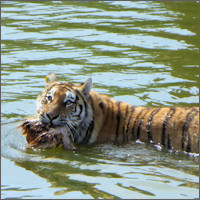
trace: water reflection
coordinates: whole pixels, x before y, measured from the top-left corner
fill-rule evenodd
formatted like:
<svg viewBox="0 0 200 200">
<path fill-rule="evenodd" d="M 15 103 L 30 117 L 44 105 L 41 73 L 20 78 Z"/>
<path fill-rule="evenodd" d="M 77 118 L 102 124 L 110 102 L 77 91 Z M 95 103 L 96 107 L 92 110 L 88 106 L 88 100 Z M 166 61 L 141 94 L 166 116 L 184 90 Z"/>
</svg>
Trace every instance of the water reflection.
<svg viewBox="0 0 200 200">
<path fill-rule="evenodd" d="M 138 198 L 162 198 L 164 193 L 166 196 L 169 192 L 169 198 L 183 198 L 185 194 L 187 197 L 191 197 L 197 192 L 193 187 L 198 188 L 198 181 L 195 175 L 187 174 L 179 169 L 175 169 L 164 166 L 157 163 L 150 158 L 149 160 L 145 157 L 145 153 L 149 154 L 153 153 L 151 149 L 149 149 L 142 155 L 134 154 L 133 151 L 137 152 L 138 150 L 145 151 L 143 147 L 140 147 L 136 149 L 131 146 L 132 150 L 131 157 L 127 161 L 125 157 L 123 159 L 118 158 L 119 161 L 113 161 L 112 159 L 100 158 L 95 154 L 96 150 L 92 149 L 93 153 L 92 158 L 86 153 L 89 149 L 82 149 L 81 153 L 76 153 L 75 155 L 71 152 L 64 152 L 60 149 L 56 151 L 40 152 L 38 156 L 23 162 L 17 161 L 16 163 L 20 166 L 32 171 L 42 177 L 48 180 L 53 188 L 62 188 L 61 197 L 67 197 L 69 192 L 74 191 L 79 191 L 83 194 L 88 194 L 88 190 L 91 197 L 96 198 L 129 198 L 130 196 L 135 196 Z M 125 150 L 123 149 L 113 146 L 112 153 L 120 153 Z M 187 190 L 184 194 L 183 190 Z M 159 187 L 159 191 L 156 189 Z M 195 172 L 197 175 L 198 171 Z M 156 154 L 160 156 L 159 153 Z"/>
</svg>

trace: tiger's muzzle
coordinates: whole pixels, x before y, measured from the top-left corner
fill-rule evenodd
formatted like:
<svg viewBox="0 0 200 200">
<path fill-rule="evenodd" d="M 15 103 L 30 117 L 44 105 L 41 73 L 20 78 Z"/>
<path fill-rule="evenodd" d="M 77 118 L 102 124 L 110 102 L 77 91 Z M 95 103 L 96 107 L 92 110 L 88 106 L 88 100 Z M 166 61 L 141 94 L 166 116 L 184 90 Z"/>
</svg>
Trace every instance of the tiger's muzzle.
<svg viewBox="0 0 200 200">
<path fill-rule="evenodd" d="M 55 113 L 49 113 L 47 112 L 43 114 L 40 114 L 40 118 L 42 122 L 53 125 L 58 125 L 60 120 L 60 115 Z"/>
</svg>

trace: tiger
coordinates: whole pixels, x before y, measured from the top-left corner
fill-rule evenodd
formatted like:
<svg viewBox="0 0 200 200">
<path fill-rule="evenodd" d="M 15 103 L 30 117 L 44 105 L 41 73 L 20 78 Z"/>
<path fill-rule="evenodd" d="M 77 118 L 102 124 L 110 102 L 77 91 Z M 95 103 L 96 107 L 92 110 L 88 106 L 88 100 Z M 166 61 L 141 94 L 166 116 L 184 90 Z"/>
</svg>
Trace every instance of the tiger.
<svg viewBox="0 0 200 200">
<path fill-rule="evenodd" d="M 92 90 L 92 79 L 90 78 L 81 84 L 77 84 L 69 82 L 59 82 L 55 73 L 51 72 L 45 77 L 45 87 L 43 91 L 37 98 L 37 113 L 40 120 L 44 123 L 56 126 L 66 126 L 71 139 L 74 144 L 98 144 L 107 143 L 122 144 L 131 141 L 139 141 L 145 143 L 150 143 L 157 144 L 165 148 L 197 153 L 199 152 L 199 107 L 148 107 L 132 105 L 122 101 L 118 101 L 104 94 L 101 94 Z"/>
</svg>

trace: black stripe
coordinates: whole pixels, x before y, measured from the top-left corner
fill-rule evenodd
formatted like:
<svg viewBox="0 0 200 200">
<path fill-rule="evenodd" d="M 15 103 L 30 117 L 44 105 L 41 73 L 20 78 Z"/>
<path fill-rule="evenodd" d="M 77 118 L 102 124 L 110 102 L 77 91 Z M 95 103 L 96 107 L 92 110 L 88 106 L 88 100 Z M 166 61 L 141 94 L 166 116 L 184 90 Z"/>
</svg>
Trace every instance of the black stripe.
<svg viewBox="0 0 200 200">
<path fill-rule="evenodd" d="M 76 97 L 75 101 L 78 101 L 79 99 L 78 95 L 76 95 Z"/>
<path fill-rule="evenodd" d="M 77 90 L 77 92 L 82 99 L 84 103 L 85 109 L 85 118 L 89 117 L 88 116 L 88 110 L 87 112 L 88 107 L 86 102 L 84 98 L 81 93 Z"/>
<path fill-rule="evenodd" d="M 108 103 L 106 116 L 102 116 L 104 117 L 104 123 L 102 127 L 103 129 L 105 125 L 108 120 L 109 112 L 110 111 L 109 106 L 109 102 L 111 101 L 107 100 L 107 105 Z M 103 113 L 104 115 L 104 110 Z"/>
<path fill-rule="evenodd" d="M 186 152 L 191 152 L 191 139 L 189 134 L 188 139 L 188 143 L 186 147 Z"/>
<path fill-rule="evenodd" d="M 170 107 L 170 110 L 167 114 L 163 123 L 162 130 L 161 139 L 161 143 L 164 147 L 165 145 L 165 137 L 166 135 L 165 134 L 167 125 L 170 118 L 172 118 L 173 114 L 175 113 L 176 109 L 175 107 Z"/>
<path fill-rule="evenodd" d="M 132 118 L 135 108 L 135 106 L 132 106 L 131 108 L 131 112 L 127 125 L 126 133 L 127 137 L 127 140 L 129 140 L 128 137 L 129 128 L 130 122 Z"/>
<path fill-rule="evenodd" d="M 136 137 L 135 136 L 134 131 L 136 123 L 138 119 L 141 114 L 146 108 L 143 108 L 137 116 L 134 122 L 134 124 L 132 130 L 132 140 L 135 140 Z"/>
<path fill-rule="evenodd" d="M 168 144 L 168 149 L 169 149 L 173 148 L 171 146 L 171 142 L 169 134 L 168 135 L 168 139 L 167 146 Z"/>
<path fill-rule="evenodd" d="M 87 144 L 88 143 L 92 133 L 94 127 L 94 123 L 93 119 L 90 123 L 90 124 L 86 132 L 85 136 L 82 141 L 82 143 Z"/>
<path fill-rule="evenodd" d="M 100 101 L 99 106 L 103 111 L 104 107 L 104 106 L 103 102 L 101 102 Z"/>
<path fill-rule="evenodd" d="M 116 104 L 118 104 L 118 111 L 116 117 L 117 122 L 115 123 L 117 123 L 116 130 L 115 142 L 117 142 L 119 134 L 119 130 L 120 120 L 121 111 L 120 113 L 120 106 L 121 102 L 117 102 Z"/>
<path fill-rule="evenodd" d="M 156 115 L 160 110 L 160 108 L 154 108 L 156 109 L 152 111 L 152 113 L 149 118 L 147 124 L 146 128 L 147 128 L 148 141 L 149 143 L 152 139 L 151 126 L 151 123 L 152 125 L 154 115 Z"/>
<path fill-rule="evenodd" d="M 80 109 L 80 112 L 78 116 L 80 119 L 80 116 L 83 110 L 83 106 L 81 105 L 79 105 Z"/>
<path fill-rule="evenodd" d="M 99 103 L 99 107 L 100 107 L 103 113 L 104 115 L 105 113 L 105 109 L 104 108 L 105 106 L 103 101 Z M 108 109 L 107 110 L 108 112 Z"/>
<path fill-rule="evenodd" d="M 140 137 L 140 129 L 145 117 L 149 110 L 149 108 L 147 108 L 147 110 L 143 116 L 138 127 L 137 132 L 137 139 L 141 138 Z"/>
<path fill-rule="evenodd" d="M 95 121 L 95 113 L 94 115 L 95 111 L 93 100 L 91 96 L 90 97 L 91 104 L 90 104 L 92 109 L 93 117 L 93 121 Z"/>
<path fill-rule="evenodd" d="M 125 134 L 125 126 L 128 113 L 128 110 L 129 106 L 127 103 L 126 108 L 126 112 L 124 117 L 123 130 L 122 128 L 123 138 L 123 142 L 128 141 L 127 136 L 127 134 Z"/>
<path fill-rule="evenodd" d="M 193 108 L 186 116 L 186 120 L 183 127 L 182 132 L 182 149 L 183 151 L 185 147 L 186 133 L 187 132 L 188 132 L 189 125 L 192 120 L 193 119 L 195 115 L 198 115 L 196 114 L 200 111 L 196 110 L 196 108 Z M 191 117 L 190 114 L 194 111 L 196 111 Z"/>
</svg>

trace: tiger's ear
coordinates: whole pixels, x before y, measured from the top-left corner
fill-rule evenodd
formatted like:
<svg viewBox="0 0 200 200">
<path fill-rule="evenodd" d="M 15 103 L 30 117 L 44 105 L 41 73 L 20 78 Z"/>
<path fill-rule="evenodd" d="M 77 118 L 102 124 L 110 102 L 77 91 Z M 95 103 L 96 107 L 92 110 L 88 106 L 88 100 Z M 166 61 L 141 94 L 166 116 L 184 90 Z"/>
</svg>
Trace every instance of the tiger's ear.
<svg viewBox="0 0 200 200">
<path fill-rule="evenodd" d="M 45 87 L 47 87 L 52 83 L 56 81 L 58 81 L 56 74 L 54 72 L 50 72 L 45 78 Z"/>
<path fill-rule="evenodd" d="M 85 96 L 88 96 L 90 91 L 92 87 L 92 79 L 90 78 L 81 86 L 81 90 Z"/>
</svg>

